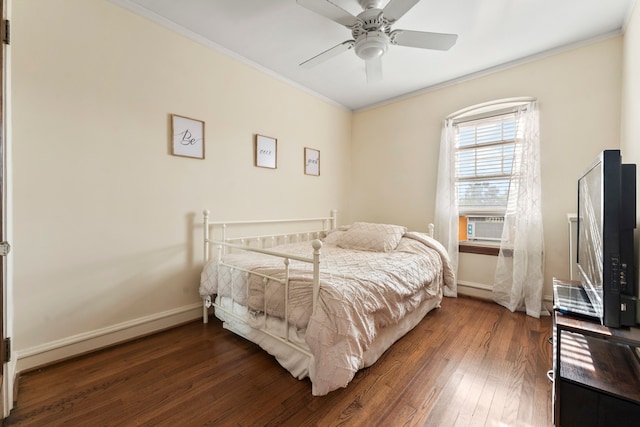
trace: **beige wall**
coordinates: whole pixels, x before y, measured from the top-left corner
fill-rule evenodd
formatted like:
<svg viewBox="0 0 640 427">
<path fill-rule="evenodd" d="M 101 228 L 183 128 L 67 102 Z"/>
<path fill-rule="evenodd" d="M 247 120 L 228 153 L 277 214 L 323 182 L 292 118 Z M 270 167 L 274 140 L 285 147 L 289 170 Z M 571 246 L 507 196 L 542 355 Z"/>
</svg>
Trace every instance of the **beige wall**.
<svg viewBox="0 0 640 427">
<path fill-rule="evenodd" d="M 551 297 L 551 277 L 569 277 L 567 212 L 575 212 L 577 176 L 603 148 L 619 148 L 620 134 L 620 101 L 622 50 L 622 37 L 617 37 L 561 53 L 422 94 L 391 104 L 356 113 L 353 122 L 352 162 L 353 178 L 353 215 L 358 218 L 402 223 L 414 228 L 424 228 L 433 218 L 441 124 L 447 115 L 465 107 L 497 99 L 524 96 L 536 97 L 539 101 L 541 134 L 542 202 L 546 256 L 544 296 Z M 496 263 L 475 261 L 466 255 L 460 259 L 460 281 L 475 282 L 491 276 Z"/>
<path fill-rule="evenodd" d="M 345 213 L 350 179 L 351 113 L 133 14 L 105 0 L 22 0 L 13 2 L 12 20 L 14 247 L 14 348 L 19 356 L 33 355 L 120 327 L 170 313 L 199 314 L 198 280 L 202 254 L 199 228 L 193 229 L 204 208 L 211 209 L 213 219 L 266 218 L 327 215 L 333 207 Z M 206 121 L 206 160 L 197 160 L 169 155 L 169 116 L 172 112 Z M 278 168 L 274 170 L 253 167 L 253 133 L 278 137 Z M 303 175 L 303 148 L 307 146 L 321 150 L 321 177 Z"/>
<path fill-rule="evenodd" d="M 425 229 L 433 217 L 440 126 L 445 116 L 464 107 L 499 98 L 534 95 L 540 101 L 543 181 L 543 210 L 547 256 L 545 294 L 549 296 L 551 276 L 569 277 L 566 213 L 575 211 L 575 179 L 602 148 L 617 148 L 620 138 L 620 98 L 623 42 L 620 36 L 376 108 L 352 114 L 102 0 L 22 0 L 13 2 L 12 85 L 14 268 L 14 343 L 18 356 L 33 357 L 32 365 L 48 361 L 34 356 L 93 336 L 170 313 L 198 314 L 197 286 L 201 252 L 199 228 L 193 226 L 203 208 L 210 208 L 215 219 L 243 217 L 317 216 L 337 207 L 344 223 L 356 219 L 403 223 L 413 229 Z M 169 156 L 169 116 L 172 112 L 206 121 L 206 159 L 202 161 Z M 256 132 L 278 138 L 278 170 L 253 167 L 253 136 Z M 489 281 L 494 267 L 483 258 L 461 256 L 461 281 L 483 284 Z M 624 43 L 626 86 L 634 85 L 630 77 L 638 68 L 638 23 L 637 10 Z M 302 174 L 302 150 L 305 145 L 321 150 L 322 177 L 309 177 Z M 627 117 L 638 117 L 637 86 L 624 103 Z M 622 131 L 630 142 L 640 133 L 637 124 L 628 119 Z M 629 154 L 640 157 L 636 142 Z"/>
<path fill-rule="evenodd" d="M 623 48 L 623 61 L 622 106 L 621 147 L 624 162 L 633 163 L 640 165 L 640 82 L 638 76 L 640 76 L 640 6 L 637 1 L 625 32 Z M 638 245 L 640 231 L 636 230 L 636 256 L 640 256 Z M 637 171 L 637 188 L 640 188 L 640 171 Z M 640 265 L 640 258 L 636 258 L 636 274 Z M 636 209 L 636 214 L 640 220 L 640 204 Z"/>
</svg>

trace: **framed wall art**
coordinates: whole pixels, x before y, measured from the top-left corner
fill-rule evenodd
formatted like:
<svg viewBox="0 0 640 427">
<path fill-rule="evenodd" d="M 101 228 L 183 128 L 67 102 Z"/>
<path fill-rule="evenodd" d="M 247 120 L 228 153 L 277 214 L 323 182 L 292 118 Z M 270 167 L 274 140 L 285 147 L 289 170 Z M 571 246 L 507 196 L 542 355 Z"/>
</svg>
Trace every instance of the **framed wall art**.
<svg viewBox="0 0 640 427">
<path fill-rule="evenodd" d="M 270 137 L 257 134 L 255 136 L 255 166 L 275 169 L 277 166 L 277 139 Z"/>
<path fill-rule="evenodd" d="M 194 119 L 178 115 L 172 114 L 171 119 L 172 149 L 172 155 L 201 159 L 205 159 L 205 125 L 204 121 Z"/>
<path fill-rule="evenodd" d="M 320 151 L 315 149 L 304 147 L 304 168 L 305 174 L 319 176 L 320 174 Z"/>
</svg>

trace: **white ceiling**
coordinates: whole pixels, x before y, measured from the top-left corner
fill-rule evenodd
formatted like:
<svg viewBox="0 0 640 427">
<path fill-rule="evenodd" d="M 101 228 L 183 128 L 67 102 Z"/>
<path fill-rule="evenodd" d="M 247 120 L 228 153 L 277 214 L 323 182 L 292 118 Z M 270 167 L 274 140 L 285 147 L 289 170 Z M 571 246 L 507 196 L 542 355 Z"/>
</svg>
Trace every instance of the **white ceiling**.
<svg viewBox="0 0 640 427">
<path fill-rule="evenodd" d="M 352 110 L 357 110 L 418 91 L 533 57 L 565 47 L 621 33 L 635 0 L 422 0 L 394 24 L 392 28 L 458 34 L 457 43 L 448 51 L 435 51 L 392 45 L 383 58 L 383 80 L 376 83 L 367 83 L 363 61 L 350 50 L 311 69 L 301 69 L 299 64 L 327 49 L 352 38 L 348 29 L 299 5 L 293 0 L 110 0 L 139 14 L 269 72 Z M 362 9 L 356 0 L 330 0 L 356 16 Z"/>
</svg>

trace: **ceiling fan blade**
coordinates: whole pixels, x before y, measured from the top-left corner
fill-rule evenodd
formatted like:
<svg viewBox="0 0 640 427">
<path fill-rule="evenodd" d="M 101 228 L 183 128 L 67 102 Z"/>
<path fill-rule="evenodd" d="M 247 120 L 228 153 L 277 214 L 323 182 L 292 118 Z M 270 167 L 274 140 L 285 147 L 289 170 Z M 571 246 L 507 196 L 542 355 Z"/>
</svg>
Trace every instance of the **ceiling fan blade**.
<svg viewBox="0 0 640 427">
<path fill-rule="evenodd" d="M 300 64 L 301 67 L 306 69 L 311 68 L 336 56 L 343 52 L 351 49 L 354 45 L 355 41 L 351 40 L 348 40 L 329 49 L 319 54 Z"/>
<path fill-rule="evenodd" d="M 448 50 L 456 43 L 458 36 L 455 34 L 437 33 L 406 30 L 393 30 L 390 36 L 391 43 L 397 45 L 420 48 L 426 49 L 443 50 Z"/>
<path fill-rule="evenodd" d="M 388 21 L 392 23 L 398 20 L 414 6 L 421 0 L 390 0 L 383 10 L 383 15 Z"/>
<path fill-rule="evenodd" d="M 365 61 L 367 80 L 368 83 L 373 83 L 378 82 L 382 80 L 382 58 L 383 57 L 379 56 Z"/>
<path fill-rule="evenodd" d="M 356 17 L 339 6 L 328 0 L 297 0 L 298 4 L 312 11 L 349 28 L 353 27 L 356 22 Z"/>
</svg>

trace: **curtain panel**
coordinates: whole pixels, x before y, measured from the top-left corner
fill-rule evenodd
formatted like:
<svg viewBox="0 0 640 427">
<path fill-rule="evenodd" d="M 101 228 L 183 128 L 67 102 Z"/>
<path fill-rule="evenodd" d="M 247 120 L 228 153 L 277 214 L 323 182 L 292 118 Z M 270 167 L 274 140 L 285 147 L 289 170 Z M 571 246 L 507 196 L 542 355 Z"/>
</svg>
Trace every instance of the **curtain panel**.
<svg viewBox="0 0 640 427">
<path fill-rule="evenodd" d="M 528 315 L 538 318 L 541 313 L 548 314 L 542 303 L 542 294 L 544 275 L 544 250 L 541 199 L 539 115 L 536 101 L 518 108 L 516 122 L 516 152 L 510 185 L 500 252 L 495 275 L 493 290 L 493 300 L 512 311 L 519 310 L 525 311 Z"/>
<path fill-rule="evenodd" d="M 442 128 L 437 181 L 435 212 L 435 238 L 445 247 L 449 254 L 453 271 L 457 276 L 458 260 L 458 202 L 456 190 L 455 165 L 455 153 L 456 135 L 453 120 L 446 120 Z M 445 288 L 445 296 L 453 297 L 457 296 L 457 283 L 451 290 Z"/>
</svg>

